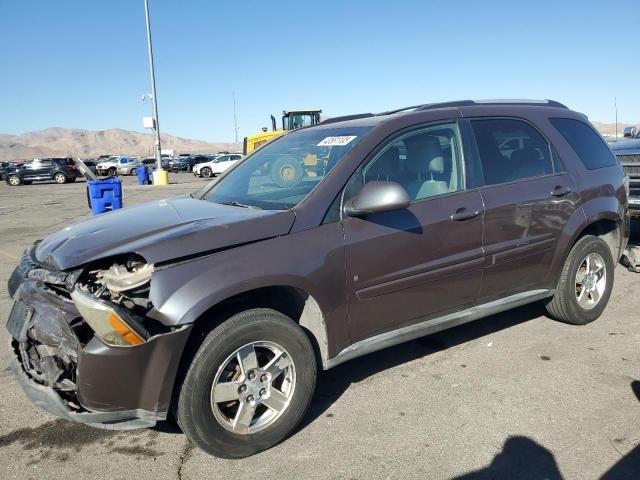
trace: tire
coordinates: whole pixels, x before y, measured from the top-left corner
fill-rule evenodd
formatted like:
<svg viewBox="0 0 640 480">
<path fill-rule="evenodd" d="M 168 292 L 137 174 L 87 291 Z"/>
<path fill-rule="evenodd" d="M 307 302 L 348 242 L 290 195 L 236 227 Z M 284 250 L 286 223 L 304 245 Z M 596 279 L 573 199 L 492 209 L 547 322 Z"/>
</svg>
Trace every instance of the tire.
<svg viewBox="0 0 640 480">
<path fill-rule="evenodd" d="M 213 176 L 211 168 L 207 167 L 205 167 L 200 170 L 200 176 L 207 178 L 211 178 Z"/>
<path fill-rule="evenodd" d="M 113 167 L 112 167 L 108 169 L 107 174 L 112 177 L 117 175 L 117 169 Z"/>
<path fill-rule="evenodd" d="M 614 281 L 614 269 L 615 265 L 608 245 L 600 237 L 588 235 L 578 240 L 571 250 L 566 260 L 554 295 L 546 306 L 548 313 L 557 320 L 574 325 L 585 325 L 597 319 L 605 309 L 610 297 Z"/>
<path fill-rule="evenodd" d="M 299 326 L 285 315 L 270 309 L 253 309 L 236 314 L 210 332 L 203 341 L 194 358 L 179 389 L 176 419 L 183 431 L 194 444 L 209 454 L 224 458 L 242 458 L 269 448 L 286 438 L 303 418 L 312 399 L 316 378 L 316 365 L 314 351 L 308 338 Z M 230 389 L 220 390 L 233 399 L 226 402 L 215 402 L 214 384 L 220 386 L 222 377 L 234 382 Z M 248 414 L 247 419 L 234 429 L 233 422 L 243 404 L 245 409 L 250 402 L 254 402 L 256 411 Z M 282 349 L 272 373 L 261 369 L 268 365 L 271 348 Z M 246 362 L 245 375 L 241 372 L 236 353 L 241 350 Z M 251 358 L 257 359 L 253 365 L 259 365 L 252 381 Z M 265 405 L 274 403 L 281 408 L 280 413 Z M 290 363 L 283 367 L 283 360 L 287 357 Z M 245 398 L 247 402 L 243 402 L 235 397 Z M 254 356 L 246 352 L 256 352 Z M 265 393 L 265 384 L 269 390 Z"/>
<path fill-rule="evenodd" d="M 59 184 L 63 184 L 67 182 L 68 179 L 67 178 L 65 174 L 61 172 L 57 172 L 59 173 L 55 173 L 53 177 L 54 181 Z"/>
<path fill-rule="evenodd" d="M 272 181 L 278 186 L 282 188 L 293 187 L 299 184 L 303 176 L 304 172 L 302 167 L 299 162 L 288 157 L 281 157 L 273 163 L 270 174 Z"/>
<path fill-rule="evenodd" d="M 135 175 L 136 173 L 136 169 L 132 169 L 129 171 L 129 175 Z"/>
<path fill-rule="evenodd" d="M 12 186 L 18 186 L 22 183 L 22 179 L 17 175 L 9 175 L 6 180 L 7 184 L 11 185 Z"/>
</svg>

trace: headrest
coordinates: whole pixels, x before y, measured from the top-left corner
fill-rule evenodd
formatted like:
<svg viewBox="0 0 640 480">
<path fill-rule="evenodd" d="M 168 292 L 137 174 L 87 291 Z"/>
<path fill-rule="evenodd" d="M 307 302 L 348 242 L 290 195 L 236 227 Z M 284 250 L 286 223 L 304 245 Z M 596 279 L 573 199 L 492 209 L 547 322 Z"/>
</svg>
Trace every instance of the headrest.
<svg viewBox="0 0 640 480">
<path fill-rule="evenodd" d="M 423 134 L 410 137 L 404 140 L 407 150 L 407 155 L 406 166 L 407 170 L 413 173 L 425 174 L 432 173 L 440 173 L 444 172 L 444 162 L 442 149 L 439 141 L 437 137 Z"/>
<path fill-rule="evenodd" d="M 429 172 L 432 173 L 443 174 L 445 170 L 444 165 L 444 160 L 443 156 L 439 156 L 432 159 L 429 165 Z"/>
</svg>

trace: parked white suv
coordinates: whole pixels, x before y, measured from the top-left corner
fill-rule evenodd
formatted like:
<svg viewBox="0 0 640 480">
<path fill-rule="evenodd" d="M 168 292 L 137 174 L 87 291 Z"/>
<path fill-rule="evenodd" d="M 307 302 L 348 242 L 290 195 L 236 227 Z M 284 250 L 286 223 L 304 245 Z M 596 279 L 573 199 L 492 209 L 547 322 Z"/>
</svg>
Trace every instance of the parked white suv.
<svg viewBox="0 0 640 480">
<path fill-rule="evenodd" d="M 204 163 L 194 165 L 193 170 L 194 175 L 207 178 L 218 175 L 228 169 L 242 158 L 242 154 L 225 154 L 215 158 L 211 161 Z"/>
<path fill-rule="evenodd" d="M 96 168 L 98 175 L 104 175 L 115 176 L 119 167 L 130 164 L 131 160 L 128 156 L 111 156 L 106 161 L 98 163 Z"/>
</svg>

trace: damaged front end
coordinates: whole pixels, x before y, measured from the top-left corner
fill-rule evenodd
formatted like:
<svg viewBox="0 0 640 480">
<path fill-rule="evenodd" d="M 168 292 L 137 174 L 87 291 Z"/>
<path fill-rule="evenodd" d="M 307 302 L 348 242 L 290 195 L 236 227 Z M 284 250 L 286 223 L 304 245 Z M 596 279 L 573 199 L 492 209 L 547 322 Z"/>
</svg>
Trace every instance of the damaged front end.
<svg viewBox="0 0 640 480">
<path fill-rule="evenodd" d="M 14 355 L 13 369 L 26 394 L 36 405 L 55 415 L 101 428 L 125 429 L 151 426 L 166 418 L 178 364 L 191 327 L 169 327 L 146 316 L 153 307 L 148 298 L 153 267 L 134 254 L 100 261 L 71 272 L 58 271 L 37 261 L 33 248 L 25 254 L 9 280 L 9 292 L 15 301 L 7 326 Z"/>
</svg>

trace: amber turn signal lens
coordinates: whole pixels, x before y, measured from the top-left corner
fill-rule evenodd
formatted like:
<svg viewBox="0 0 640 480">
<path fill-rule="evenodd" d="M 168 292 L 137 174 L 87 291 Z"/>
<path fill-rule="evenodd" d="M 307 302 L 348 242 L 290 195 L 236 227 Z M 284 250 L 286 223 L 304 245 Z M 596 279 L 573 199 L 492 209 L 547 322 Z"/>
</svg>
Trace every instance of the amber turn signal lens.
<svg viewBox="0 0 640 480">
<path fill-rule="evenodd" d="M 111 327 L 127 342 L 132 345 L 137 345 L 141 344 L 145 341 L 116 315 L 113 313 L 109 313 L 108 317 L 108 321 Z"/>
</svg>

